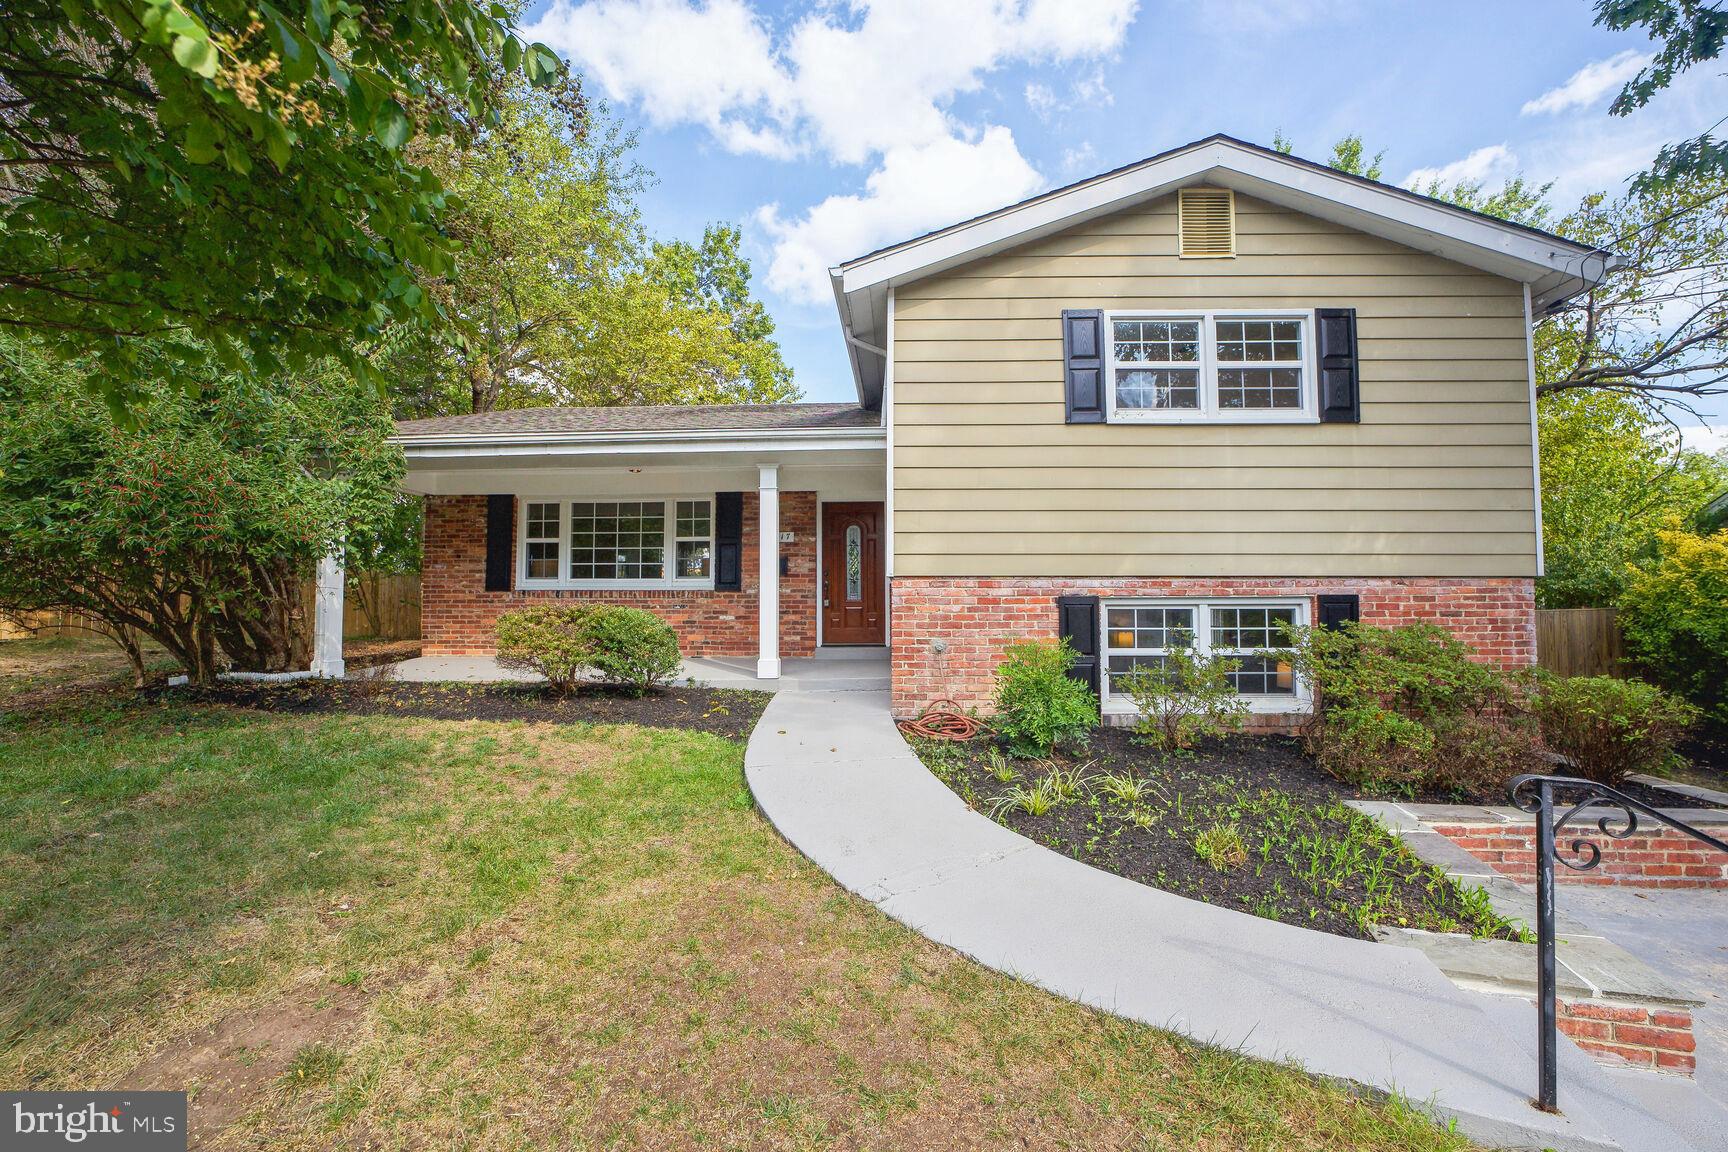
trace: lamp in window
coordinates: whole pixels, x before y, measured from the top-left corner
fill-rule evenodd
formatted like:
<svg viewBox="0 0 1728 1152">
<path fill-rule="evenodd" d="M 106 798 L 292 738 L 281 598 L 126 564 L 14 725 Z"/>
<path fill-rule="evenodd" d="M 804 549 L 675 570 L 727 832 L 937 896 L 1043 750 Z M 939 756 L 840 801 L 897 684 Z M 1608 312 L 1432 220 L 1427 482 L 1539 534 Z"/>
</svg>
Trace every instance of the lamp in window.
<svg viewBox="0 0 1728 1152">
<path fill-rule="evenodd" d="M 1291 664 L 1285 661 L 1279 661 L 1276 666 L 1276 683 L 1279 691 L 1293 691 L 1293 672 Z"/>
<path fill-rule="evenodd" d="M 1132 630 L 1118 630 L 1111 633 L 1110 642 L 1111 646 L 1117 648 L 1131 648 L 1134 644 L 1134 634 Z"/>
</svg>

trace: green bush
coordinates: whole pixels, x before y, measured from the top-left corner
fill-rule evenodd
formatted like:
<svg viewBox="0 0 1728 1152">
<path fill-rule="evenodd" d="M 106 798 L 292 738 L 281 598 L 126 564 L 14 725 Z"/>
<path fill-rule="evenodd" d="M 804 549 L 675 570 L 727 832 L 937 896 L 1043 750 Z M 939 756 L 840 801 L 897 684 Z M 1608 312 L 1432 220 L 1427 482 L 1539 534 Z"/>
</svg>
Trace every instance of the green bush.
<svg viewBox="0 0 1728 1152">
<path fill-rule="evenodd" d="M 1200 739 L 1225 735 L 1240 729 L 1249 705 L 1236 691 L 1227 675 L 1241 666 L 1237 660 L 1198 653 L 1189 645 L 1172 646 L 1161 664 L 1143 664 L 1112 678 L 1112 691 L 1119 691 L 1133 701 L 1140 715 L 1133 729 L 1137 739 L 1167 753 L 1190 748 Z"/>
<path fill-rule="evenodd" d="M 1628 653 L 1650 681 L 1693 702 L 1717 726 L 1728 730 L 1728 529 L 1701 536 L 1674 524 L 1658 533 L 1658 557 L 1647 566 L 1631 570 L 1620 604 L 1620 621 Z"/>
<path fill-rule="evenodd" d="M 1577 774 L 1610 786 L 1619 786 L 1631 772 L 1663 771 L 1674 757 L 1674 747 L 1698 719 L 1698 709 L 1657 687 L 1640 681 L 1600 677 L 1545 678 L 1534 705 L 1544 743 L 1552 751 L 1568 759 Z"/>
<path fill-rule="evenodd" d="M 505 668 L 539 673 L 560 693 L 570 692 L 590 674 L 589 651 L 585 635 L 586 622 L 597 606 L 588 604 L 560 605 L 546 604 L 514 609 L 501 614 L 495 625 L 498 663 Z"/>
<path fill-rule="evenodd" d="M 1084 684 L 1066 675 L 1076 655 L 1065 640 L 1058 643 L 1023 641 L 1007 645 L 1004 660 L 996 672 L 994 729 L 1006 740 L 1013 755 L 1029 757 L 1048 756 L 1057 745 L 1084 745 L 1098 718 L 1098 701 Z"/>
<path fill-rule="evenodd" d="M 589 680 L 626 686 L 639 693 L 662 686 L 677 675 L 681 664 L 674 629 L 655 616 L 640 609 L 601 604 L 535 605 L 502 613 L 495 627 L 498 662 L 504 667 L 538 672 L 558 691 L 567 693 Z"/>
<path fill-rule="evenodd" d="M 1471 658 L 1471 649 L 1438 626 L 1423 623 L 1384 629 L 1350 623 L 1338 629 L 1302 628 L 1292 632 L 1290 658 L 1314 692 L 1316 708 L 1303 733 L 1305 745 L 1327 772 L 1360 788 L 1398 793 L 1439 792 L 1461 795 L 1491 795 L 1511 776 L 1537 767 L 1535 733 L 1524 704 L 1527 690 L 1522 679 Z"/>
<path fill-rule="evenodd" d="M 640 693 L 663 686 L 680 673 L 681 659 L 675 631 L 665 621 L 646 611 L 630 607 L 598 606 L 587 619 L 584 632 L 588 644 L 590 664 L 603 681 L 627 686 Z"/>
</svg>

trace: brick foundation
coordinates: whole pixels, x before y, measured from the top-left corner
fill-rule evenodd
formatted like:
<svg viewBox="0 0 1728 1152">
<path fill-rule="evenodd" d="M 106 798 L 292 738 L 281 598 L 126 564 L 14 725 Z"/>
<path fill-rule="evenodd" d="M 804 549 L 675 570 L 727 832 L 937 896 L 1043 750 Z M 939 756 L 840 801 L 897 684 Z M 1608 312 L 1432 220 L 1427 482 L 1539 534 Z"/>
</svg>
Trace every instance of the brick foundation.
<svg viewBox="0 0 1728 1152">
<path fill-rule="evenodd" d="M 743 498 L 742 588 L 737 591 L 666 589 L 638 590 L 520 590 L 489 592 L 484 590 L 486 496 L 434 496 L 426 498 L 422 596 L 423 651 L 428 655 L 491 655 L 495 650 L 494 625 L 501 612 L 532 603 L 580 600 L 640 607 L 667 621 L 676 630 L 684 656 L 756 656 L 758 621 L 758 497 L 747 491 Z M 795 534 L 795 542 L 779 546 L 788 570 L 780 579 L 780 644 L 782 657 L 813 656 L 816 646 L 817 493 L 788 491 L 780 493 L 780 527 Z"/>
<path fill-rule="evenodd" d="M 1688 1075 L 1695 1069 L 1695 1042 L 1690 1011 L 1642 1005 L 1625 1005 L 1593 1000 L 1574 1002 L 1557 1000 L 1559 1030 L 1600 1061 Z"/>
<path fill-rule="evenodd" d="M 1553 872 L 1558 880 L 1568 883 L 1653 888 L 1699 888 L 1728 889 L 1728 856 L 1679 833 L 1652 825 L 1621 841 L 1597 834 L 1594 826 L 1586 821 L 1577 833 L 1602 849 L 1601 863 L 1584 873 L 1557 864 Z M 1535 883 L 1535 824 L 1436 824 L 1430 827 L 1505 876 L 1526 884 Z M 1569 840 L 1561 836 L 1562 850 Z"/>
<path fill-rule="evenodd" d="M 935 698 L 950 697 L 964 706 L 988 707 L 995 669 L 1006 641 L 1024 637 L 1054 639 L 1057 634 L 1057 595 L 1097 595 L 1103 597 L 1312 597 L 1322 594 L 1358 594 L 1363 623 L 1386 627 L 1427 620 L 1444 626 L 1486 658 L 1511 667 L 1535 662 L 1533 580 L 1521 578 L 1398 578 L 1322 579 L 1270 578 L 1112 578 L 1108 579 L 895 577 L 892 582 L 892 704 L 895 715 L 912 715 Z M 934 651 L 939 640 L 947 650 Z"/>
</svg>

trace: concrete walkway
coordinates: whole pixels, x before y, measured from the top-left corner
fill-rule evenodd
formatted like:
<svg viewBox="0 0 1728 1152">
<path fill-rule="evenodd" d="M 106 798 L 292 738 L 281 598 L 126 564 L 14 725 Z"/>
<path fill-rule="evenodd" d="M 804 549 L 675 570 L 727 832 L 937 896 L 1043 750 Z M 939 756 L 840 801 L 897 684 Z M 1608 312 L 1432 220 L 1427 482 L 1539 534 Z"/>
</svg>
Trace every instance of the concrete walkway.
<svg viewBox="0 0 1728 1152">
<path fill-rule="evenodd" d="M 1533 1005 L 1462 992 L 1417 951 L 1336 937 L 1195 902 L 1103 872 L 1043 848 L 970 810 L 918 762 L 893 725 L 884 692 L 782 692 L 773 699 L 747 746 L 746 777 L 760 807 L 786 838 L 846 887 L 918 931 L 992 968 L 1101 1009 L 1266 1059 L 1294 1061 L 1310 1071 L 1400 1093 L 1449 1117 L 1477 1141 L 1504 1146 L 1675 1152 L 1721 1148 L 1728 1117 L 1693 1086 L 1671 1077 L 1617 1077 L 1604 1072 L 1562 1037 L 1561 1118 L 1540 1113 L 1527 1103 L 1535 1085 Z"/>
</svg>

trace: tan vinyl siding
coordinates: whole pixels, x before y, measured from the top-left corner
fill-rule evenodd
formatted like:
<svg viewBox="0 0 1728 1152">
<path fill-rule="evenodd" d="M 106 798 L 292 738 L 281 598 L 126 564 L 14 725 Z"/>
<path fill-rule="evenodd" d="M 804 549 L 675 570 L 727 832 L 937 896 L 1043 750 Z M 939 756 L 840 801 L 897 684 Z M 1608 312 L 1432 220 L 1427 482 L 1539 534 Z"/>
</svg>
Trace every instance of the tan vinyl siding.
<svg viewBox="0 0 1728 1152">
<path fill-rule="evenodd" d="M 905 576 L 1533 576 L 1537 566 L 1522 286 L 1399 245 L 1239 196 L 1235 204 L 1237 257 L 1223 260 L 1179 259 L 1176 198 L 1172 196 L 897 289 L 894 324 L 894 571 Z M 1357 309 L 1362 423 L 1351 424 L 1065 425 L 1060 314 L 1066 308 L 1223 310 L 1323 307 Z"/>
</svg>

